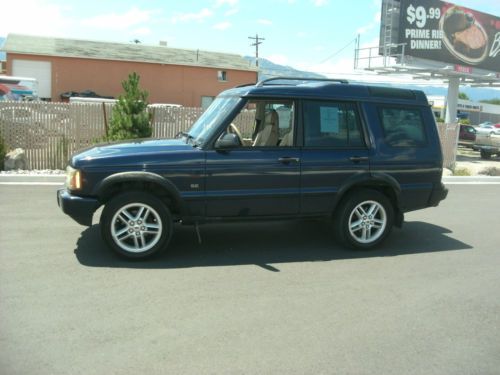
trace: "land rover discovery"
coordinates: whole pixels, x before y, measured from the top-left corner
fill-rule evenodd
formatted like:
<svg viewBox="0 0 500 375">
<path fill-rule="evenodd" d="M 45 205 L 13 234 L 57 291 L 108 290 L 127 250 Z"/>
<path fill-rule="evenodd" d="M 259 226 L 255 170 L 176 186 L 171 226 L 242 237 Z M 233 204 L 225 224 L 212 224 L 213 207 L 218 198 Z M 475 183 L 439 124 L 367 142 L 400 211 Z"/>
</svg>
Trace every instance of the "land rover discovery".
<svg viewBox="0 0 500 375">
<path fill-rule="evenodd" d="M 174 139 L 150 139 L 95 146 L 72 156 L 67 171 L 67 185 L 57 193 L 58 203 L 63 211 L 79 223 L 90 227 L 95 209 L 104 206 L 100 219 L 102 237 L 111 249 L 128 258 L 145 258 L 165 250 L 172 236 L 175 223 L 196 225 L 214 221 L 287 219 L 321 217 L 332 219 L 332 229 L 340 243 L 355 249 L 370 249 L 380 244 L 389 234 L 393 225 L 402 226 L 404 213 L 437 205 L 447 196 L 447 190 L 442 183 L 442 154 L 434 116 L 424 93 L 419 91 L 352 84 L 342 80 L 313 80 L 273 78 L 255 84 L 234 88 L 220 94 L 191 128 Z"/>
</svg>

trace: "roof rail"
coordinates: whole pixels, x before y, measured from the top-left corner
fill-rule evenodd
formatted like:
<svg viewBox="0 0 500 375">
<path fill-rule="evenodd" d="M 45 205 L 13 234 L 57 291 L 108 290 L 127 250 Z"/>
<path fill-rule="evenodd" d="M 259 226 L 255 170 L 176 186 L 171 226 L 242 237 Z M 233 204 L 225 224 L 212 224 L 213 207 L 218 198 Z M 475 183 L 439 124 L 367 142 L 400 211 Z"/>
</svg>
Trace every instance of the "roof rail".
<svg viewBox="0 0 500 375">
<path fill-rule="evenodd" d="M 266 83 L 273 81 L 281 80 L 302 81 L 310 81 L 329 82 L 335 82 L 344 84 L 348 84 L 348 81 L 344 79 L 340 79 L 320 78 L 311 78 L 289 77 L 275 77 L 259 81 L 259 82 L 254 86 L 259 87 L 265 86 Z"/>
<path fill-rule="evenodd" d="M 242 84 L 235 87 L 238 88 L 250 86 L 255 86 L 255 83 L 245 83 L 247 84 Z"/>
</svg>

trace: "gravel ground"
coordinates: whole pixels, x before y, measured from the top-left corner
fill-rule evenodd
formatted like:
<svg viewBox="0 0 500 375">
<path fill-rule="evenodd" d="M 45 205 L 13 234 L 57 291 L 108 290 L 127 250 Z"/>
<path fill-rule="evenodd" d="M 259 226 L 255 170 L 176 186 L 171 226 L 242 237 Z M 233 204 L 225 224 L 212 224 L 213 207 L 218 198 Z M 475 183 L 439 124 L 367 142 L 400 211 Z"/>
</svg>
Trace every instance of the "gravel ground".
<svg viewBox="0 0 500 375">
<path fill-rule="evenodd" d="M 66 172 L 63 170 L 50 170 L 47 169 L 43 170 L 20 170 L 4 171 L 0 171 L 0 176 L 3 175 L 64 175 Z"/>
<path fill-rule="evenodd" d="M 457 155 L 456 169 L 467 169 L 470 173 L 470 175 L 479 175 L 483 171 L 488 168 L 494 167 L 500 170 L 500 157 L 493 157 L 489 160 L 482 160 L 480 157 L 479 152 L 465 147 L 459 147 Z"/>
</svg>

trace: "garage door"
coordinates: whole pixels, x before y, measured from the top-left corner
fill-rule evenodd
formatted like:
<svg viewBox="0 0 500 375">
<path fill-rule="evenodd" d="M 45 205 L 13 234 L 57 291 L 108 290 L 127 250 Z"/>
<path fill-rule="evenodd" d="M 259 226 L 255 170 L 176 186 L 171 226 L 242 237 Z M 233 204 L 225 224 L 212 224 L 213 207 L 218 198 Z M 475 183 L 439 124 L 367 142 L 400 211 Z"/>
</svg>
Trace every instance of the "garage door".
<svg viewBox="0 0 500 375">
<path fill-rule="evenodd" d="M 51 98 L 51 62 L 45 61 L 36 61 L 30 60 L 14 59 L 12 67 L 12 76 L 22 77 L 37 78 L 39 85 L 38 92 L 39 98 Z"/>
</svg>

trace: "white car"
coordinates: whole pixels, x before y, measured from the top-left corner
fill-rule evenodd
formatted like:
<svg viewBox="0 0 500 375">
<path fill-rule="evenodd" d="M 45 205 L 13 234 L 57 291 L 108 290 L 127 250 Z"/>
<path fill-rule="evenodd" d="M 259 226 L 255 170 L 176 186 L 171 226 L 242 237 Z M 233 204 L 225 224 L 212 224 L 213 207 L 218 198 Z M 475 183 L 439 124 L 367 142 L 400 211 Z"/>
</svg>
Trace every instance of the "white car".
<svg viewBox="0 0 500 375">
<path fill-rule="evenodd" d="M 484 124 L 480 124 L 478 128 L 476 128 L 476 129 L 478 133 L 493 134 L 499 134 L 500 136 L 500 124 L 486 123 L 482 123 Z"/>
</svg>

